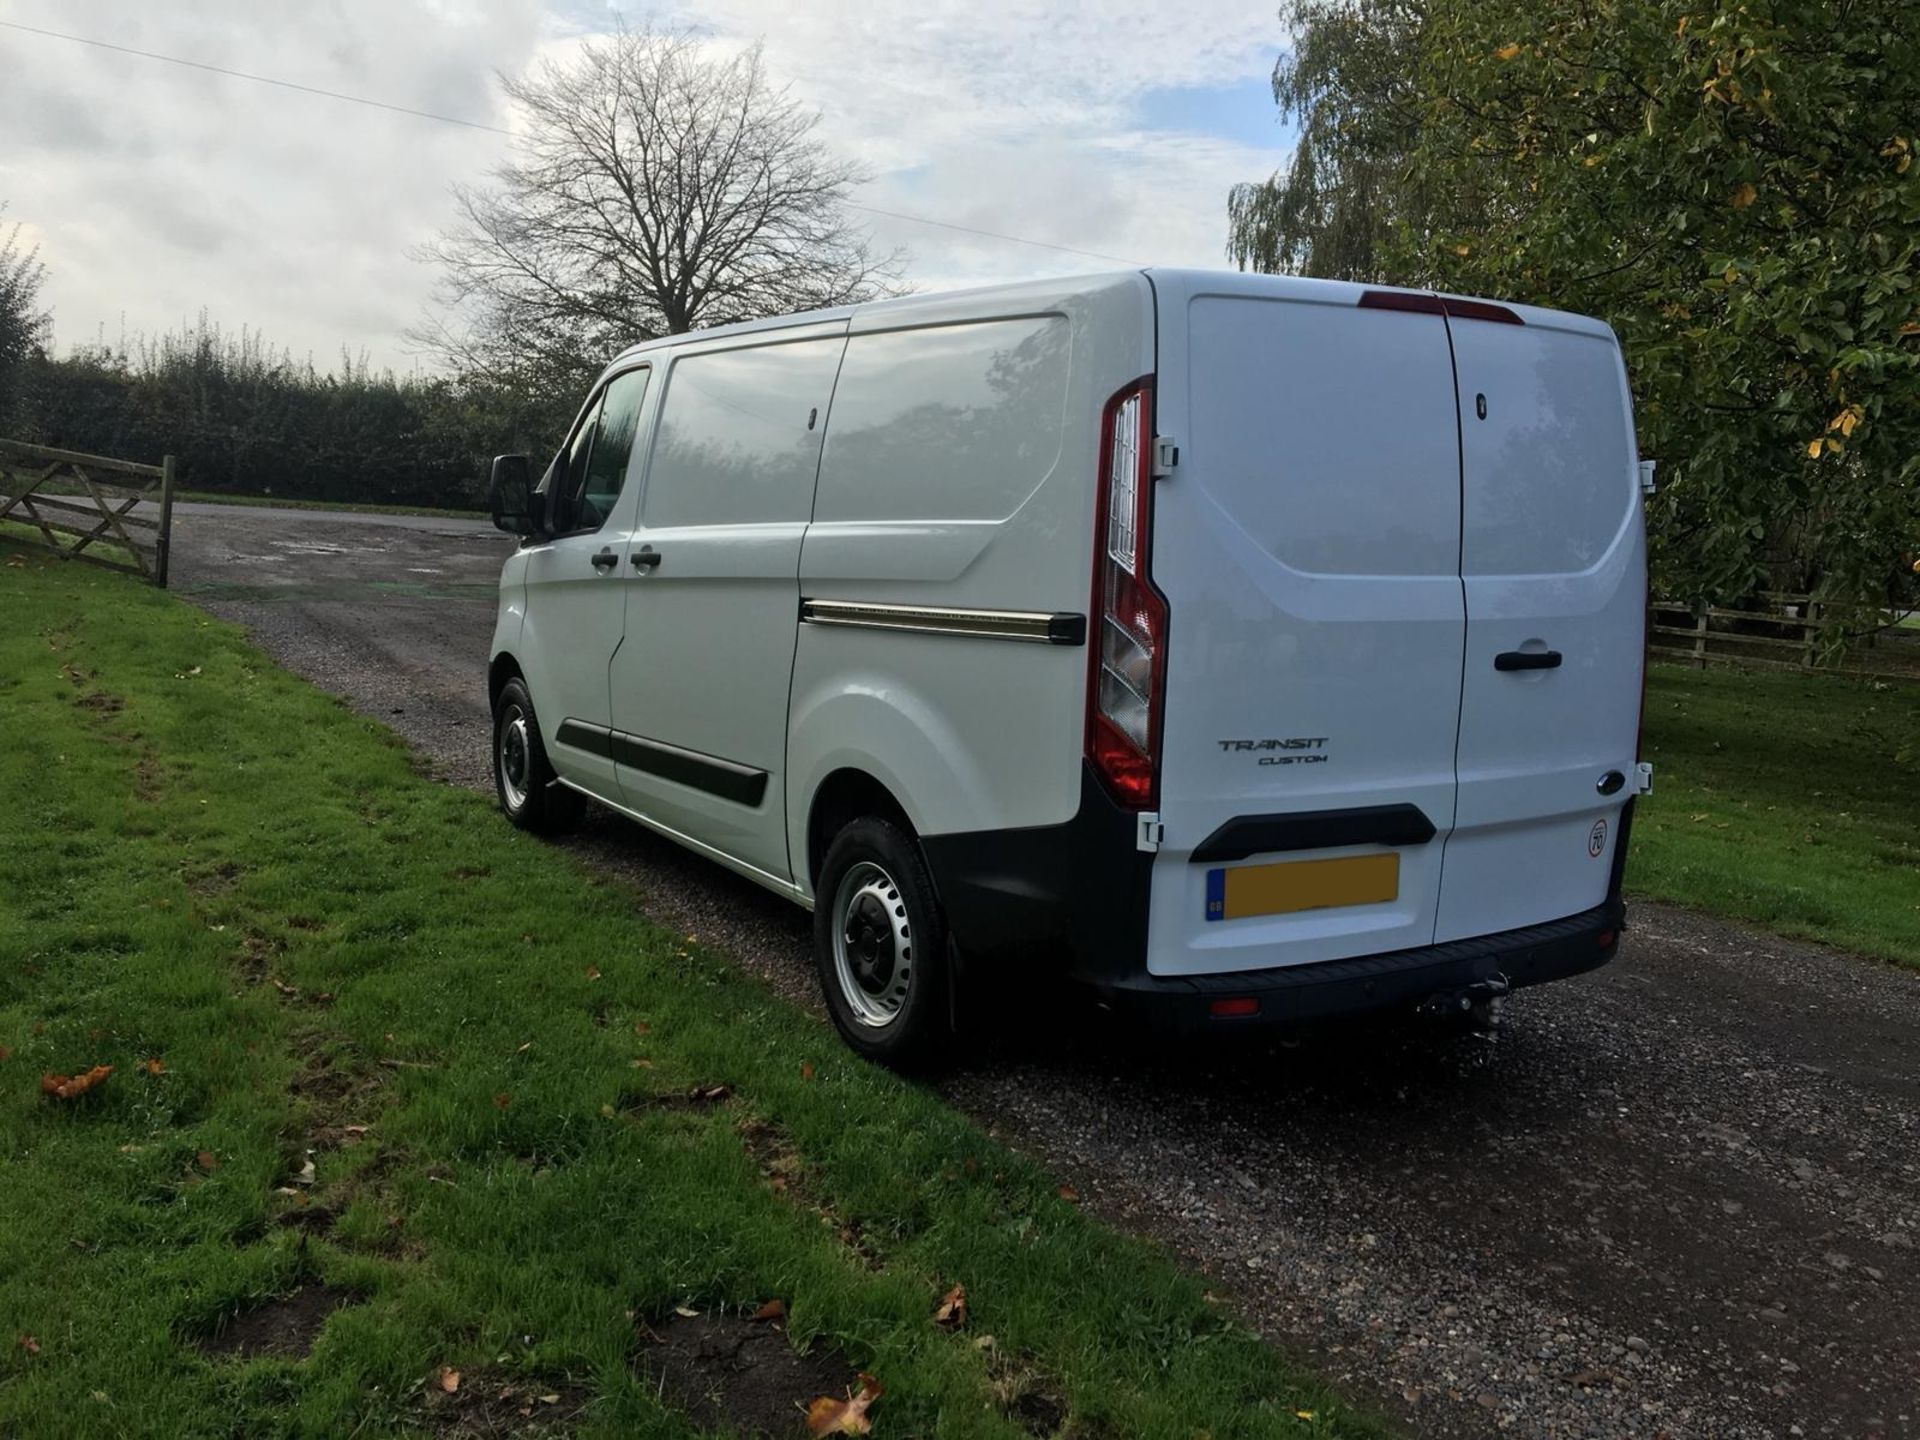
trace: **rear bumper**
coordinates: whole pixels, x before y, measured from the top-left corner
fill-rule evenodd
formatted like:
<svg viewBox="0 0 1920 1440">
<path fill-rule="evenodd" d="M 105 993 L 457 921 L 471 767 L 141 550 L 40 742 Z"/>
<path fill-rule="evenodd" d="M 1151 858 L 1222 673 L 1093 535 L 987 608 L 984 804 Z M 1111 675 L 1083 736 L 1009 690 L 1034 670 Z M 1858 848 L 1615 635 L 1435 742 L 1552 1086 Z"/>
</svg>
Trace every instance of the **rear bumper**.
<svg viewBox="0 0 1920 1440">
<path fill-rule="evenodd" d="M 1108 978 L 1098 988 L 1110 1004 L 1158 1028 L 1181 1030 L 1291 1024 L 1412 1006 L 1424 1000 L 1501 979 L 1517 989 L 1598 969 L 1616 954 L 1624 921 L 1624 905 L 1616 898 L 1592 910 L 1551 923 L 1444 944 L 1354 958 L 1272 969 L 1174 978 L 1140 974 Z M 1213 1004 L 1226 1000 L 1255 1002 L 1253 1013 L 1217 1016 Z"/>
<path fill-rule="evenodd" d="M 1624 922 L 1621 881 L 1631 826 L 1632 802 L 1621 813 L 1607 900 L 1590 911 L 1525 928 L 1424 947 L 1310 964 L 1196 976 L 1152 976 L 1146 963 L 1152 856 L 1137 850 L 1135 816 L 1116 805 L 1090 771 L 1085 771 L 1079 811 L 1058 826 L 924 837 L 922 842 L 961 960 L 1053 967 L 1088 986 L 1114 1007 L 1158 1028 L 1219 1030 L 1290 1024 L 1402 1007 L 1500 978 L 1517 988 L 1592 971 L 1614 957 Z M 1252 1013 L 1221 1017 L 1212 1013 L 1215 1000 L 1250 998 L 1258 1003 Z"/>
</svg>

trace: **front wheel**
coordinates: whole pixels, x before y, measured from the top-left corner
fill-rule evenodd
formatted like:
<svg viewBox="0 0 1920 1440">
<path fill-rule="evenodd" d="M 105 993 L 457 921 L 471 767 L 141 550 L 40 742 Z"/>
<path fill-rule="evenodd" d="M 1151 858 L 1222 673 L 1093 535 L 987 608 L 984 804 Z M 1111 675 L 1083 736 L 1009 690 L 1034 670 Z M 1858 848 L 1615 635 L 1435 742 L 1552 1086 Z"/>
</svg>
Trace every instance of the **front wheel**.
<svg viewBox="0 0 1920 1440">
<path fill-rule="evenodd" d="M 814 928 L 815 956 L 827 1005 L 841 1035 L 858 1053 L 900 1069 L 926 1068 L 944 1056 L 951 1039 L 946 928 L 924 860 L 914 839 L 888 820 L 869 816 L 852 822 L 834 837 L 817 883 Z"/>
<path fill-rule="evenodd" d="M 516 677 L 504 684 L 495 704 L 493 734 L 493 769 L 499 803 L 508 820 L 519 828 L 544 834 L 564 829 L 578 821 L 584 808 L 581 796 L 558 783 L 544 750 L 530 696 L 524 681 Z"/>
</svg>

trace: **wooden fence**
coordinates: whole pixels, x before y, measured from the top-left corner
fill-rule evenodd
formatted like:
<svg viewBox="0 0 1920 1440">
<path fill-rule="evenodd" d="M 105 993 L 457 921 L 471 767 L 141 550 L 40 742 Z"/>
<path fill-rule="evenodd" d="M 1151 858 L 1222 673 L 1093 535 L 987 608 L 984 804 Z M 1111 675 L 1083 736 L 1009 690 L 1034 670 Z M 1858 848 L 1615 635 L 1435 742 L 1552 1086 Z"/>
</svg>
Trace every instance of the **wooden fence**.
<svg viewBox="0 0 1920 1440">
<path fill-rule="evenodd" d="M 174 483 L 174 459 L 167 455 L 159 467 L 0 439 L 0 521 L 37 528 L 41 542 L 64 557 L 140 575 L 161 588 L 167 584 Z M 130 558 L 118 561 L 96 547 L 116 546 Z M 142 504 L 157 505 L 157 516 L 140 511 Z"/>
<path fill-rule="evenodd" d="M 1824 616 L 1820 600 L 1807 594 L 1763 592 L 1758 598 L 1769 607 L 1764 610 L 1709 606 L 1697 610 L 1686 603 L 1655 600 L 1649 608 L 1649 650 L 1653 658 L 1691 664 L 1701 669 L 1716 663 L 1763 669 L 1799 669 L 1891 681 L 1920 682 L 1920 633 L 1888 630 L 1883 645 L 1878 636 L 1856 637 L 1837 662 L 1827 633 L 1843 622 Z"/>
</svg>

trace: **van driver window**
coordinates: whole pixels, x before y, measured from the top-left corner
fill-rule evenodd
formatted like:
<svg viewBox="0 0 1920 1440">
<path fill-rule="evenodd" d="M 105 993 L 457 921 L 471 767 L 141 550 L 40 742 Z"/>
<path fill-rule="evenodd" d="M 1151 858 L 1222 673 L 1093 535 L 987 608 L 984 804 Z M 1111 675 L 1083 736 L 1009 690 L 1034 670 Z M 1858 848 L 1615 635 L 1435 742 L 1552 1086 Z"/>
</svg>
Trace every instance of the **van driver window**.
<svg viewBox="0 0 1920 1440">
<path fill-rule="evenodd" d="M 606 521 L 620 493 L 632 454 L 650 371 L 643 368 L 620 374 L 610 382 L 590 414 L 583 420 L 568 457 L 565 494 L 566 530 L 574 532 L 596 530 Z"/>
</svg>

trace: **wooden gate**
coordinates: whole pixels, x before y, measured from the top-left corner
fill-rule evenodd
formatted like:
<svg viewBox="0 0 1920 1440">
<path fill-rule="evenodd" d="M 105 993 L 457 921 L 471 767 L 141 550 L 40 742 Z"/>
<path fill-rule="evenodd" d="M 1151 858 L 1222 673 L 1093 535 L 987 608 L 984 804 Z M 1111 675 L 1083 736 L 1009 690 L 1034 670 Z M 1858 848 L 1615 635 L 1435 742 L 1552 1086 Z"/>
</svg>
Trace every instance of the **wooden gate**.
<svg viewBox="0 0 1920 1440">
<path fill-rule="evenodd" d="M 168 455 L 159 467 L 0 439 L 0 535 L 39 540 L 64 557 L 140 575 L 162 588 L 167 584 L 175 461 Z M 114 558 L 98 547 L 115 547 L 130 557 L 125 561 Z M 13 526 L 37 528 L 38 536 L 22 535 Z M 157 514 L 145 512 L 144 506 L 157 507 Z"/>
</svg>

